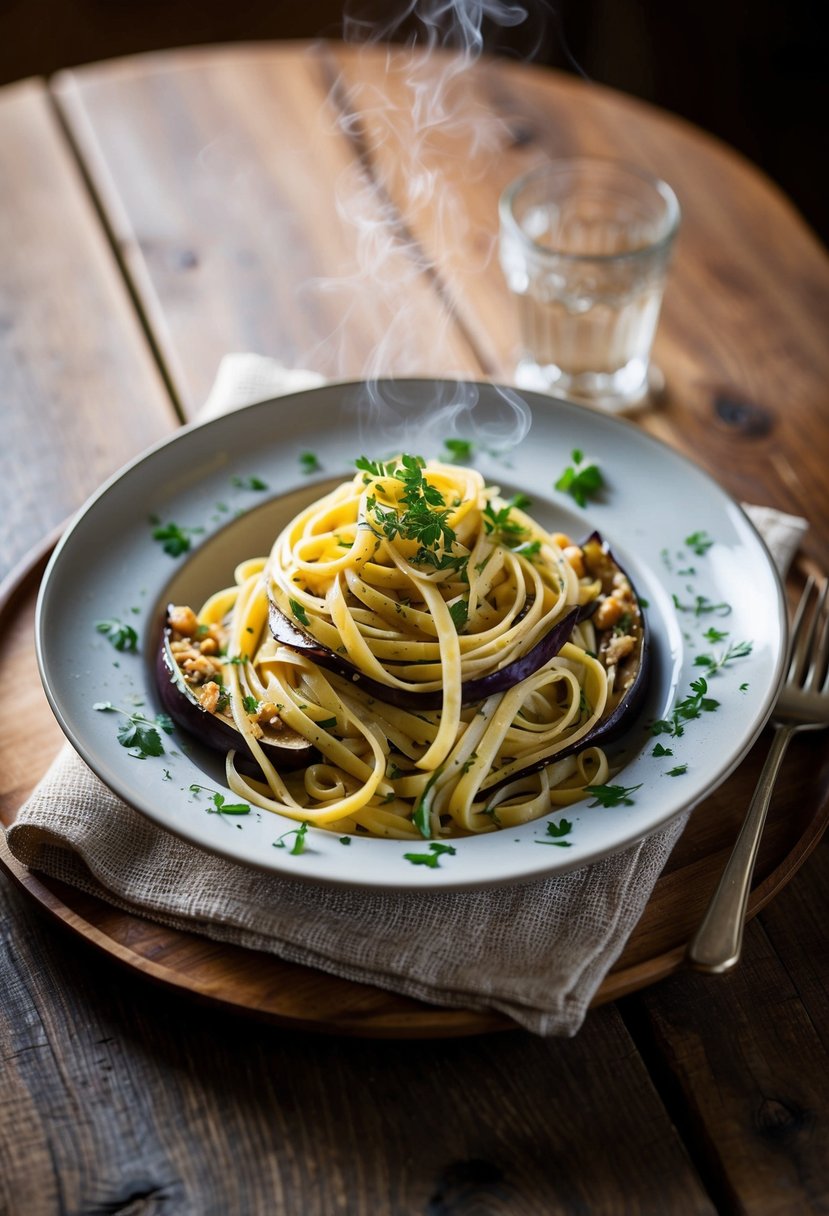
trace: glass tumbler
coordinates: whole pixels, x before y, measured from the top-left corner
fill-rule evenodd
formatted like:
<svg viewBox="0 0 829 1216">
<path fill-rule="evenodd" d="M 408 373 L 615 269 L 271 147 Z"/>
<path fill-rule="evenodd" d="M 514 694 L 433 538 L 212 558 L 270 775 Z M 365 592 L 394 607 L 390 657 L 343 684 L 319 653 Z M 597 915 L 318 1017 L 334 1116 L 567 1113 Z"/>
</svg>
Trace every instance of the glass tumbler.
<svg viewBox="0 0 829 1216">
<path fill-rule="evenodd" d="M 517 300 L 522 352 L 516 372 L 516 384 L 608 410 L 623 410 L 643 401 L 648 393 L 650 353 L 660 311 L 670 253 L 679 226 L 680 210 L 674 191 L 664 182 L 639 169 L 611 160 L 576 158 L 552 162 L 514 181 L 500 197 L 500 261 L 509 287 Z"/>
</svg>

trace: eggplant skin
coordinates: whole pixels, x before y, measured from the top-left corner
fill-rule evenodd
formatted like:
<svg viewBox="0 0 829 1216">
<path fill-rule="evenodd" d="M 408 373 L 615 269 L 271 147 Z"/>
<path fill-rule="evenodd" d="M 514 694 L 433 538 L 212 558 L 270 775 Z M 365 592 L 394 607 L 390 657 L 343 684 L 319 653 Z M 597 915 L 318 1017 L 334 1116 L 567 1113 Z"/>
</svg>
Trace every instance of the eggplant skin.
<svg viewBox="0 0 829 1216">
<path fill-rule="evenodd" d="M 175 724 L 197 739 L 210 749 L 223 754 L 231 750 L 236 752 L 235 762 L 238 769 L 246 775 L 259 779 L 262 775 L 260 767 L 243 736 L 228 719 L 204 709 L 187 685 L 170 648 L 171 631 L 168 608 L 156 657 L 155 673 L 157 687 L 162 705 Z M 283 737 L 263 737 L 259 742 L 267 756 L 278 770 L 286 771 L 305 767 L 319 758 L 319 752 L 298 733 L 286 729 Z"/>
<path fill-rule="evenodd" d="M 414 710 L 439 710 L 444 702 L 441 690 L 420 692 L 387 685 L 363 674 L 348 660 L 323 646 L 293 623 L 271 599 L 269 605 L 269 625 L 275 641 L 304 655 L 321 667 L 334 672 L 370 696 L 399 708 Z M 558 654 L 577 624 L 592 613 L 594 605 L 588 604 L 574 608 L 526 653 L 503 667 L 484 676 L 467 681 L 462 686 L 462 705 L 480 702 L 492 694 L 505 691 L 532 675 Z"/>
</svg>

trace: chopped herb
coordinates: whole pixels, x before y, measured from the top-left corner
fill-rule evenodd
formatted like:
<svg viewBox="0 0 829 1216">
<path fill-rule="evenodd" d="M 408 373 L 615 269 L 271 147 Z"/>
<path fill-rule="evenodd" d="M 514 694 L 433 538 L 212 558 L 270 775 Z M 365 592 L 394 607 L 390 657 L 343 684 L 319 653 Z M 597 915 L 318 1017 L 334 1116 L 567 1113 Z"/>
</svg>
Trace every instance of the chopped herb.
<svg viewBox="0 0 829 1216">
<path fill-rule="evenodd" d="M 444 441 L 444 446 L 447 452 L 445 459 L 452 463 L 456 463 L 460 464 L 470 460 L 473 453 L 473 441 L 456 438 L 451 438 Z"/>
<path fill-rule="evenodd" d="M 260 492 L 265 491 L 269 488 L 267 483 L 255 476 L 242 477 L 237 475 L 231 478 L 231 484 L 237 488 Z"/>
<path fill-rule="evenodd" d="M 206 808 L 208 813 L 213 814 L 218 813 L 232 815 L 242 815 L 251 813 L 251 807 L 245 803 L 227 803 L 223 794 L 216 792 L 213 796 L 212 800 L 213 804 L 212 808 Z"/>
<path fill-rule="evenodd" d="M 467 773 L 478 759 L 478 754 L 474 750 L 461 766 L 461 774 L 463 775 Z"/>
<path fill-rule="evenodd" d="M 464 599 L 460 599 L 449 606 L 449 611 L 457 633 L 460 634 L 466 625 L 468 618 L 468 600 Z"/>
<path fill-rule="evenodd" d="M 309 451 L 300 454 L 298 458 L 302 472 L 307 475 L 321 470 L 322 466 L 316 454 Z"/>
<path fill-rule="evenodd" d="M 568 819 L 562 818 L 558 824 L 549 821 L 546 827 L 546 834 L 552 839 L 536 839 L 535 843 L 546 845 L 554 845 L 558 847 L 572 847 L 570 842 L 560 838 L 568 835 L 572 830 L 573 825 Z"/>
<path fill-rule="evenodd" d="M 154 525 L 152 533 L 153 539 L 162 543 L 163 551 L 172 557 L 178 557 L 190 550 L 192 536 L 205 530 L 201 527 L 192 527 L 180 526 L 172 521 L 162 525 L 155 517 L 151 521 Z"/>
<path fill-rule="evenodd" d="M 115 617 L 95 622 L 96 631 L 106 636 L 115 649 L 121 652 L 135 653 L 137 651 L 138 637 L 136 630 L 129 625 L 123 623 Z"/>
<path fill-rule="evenodd" d="M 251 714 L 257 713 L 260 703 L 258 699 L 251 695 L 245 695 L 243 698 L 243 703 L 246 713 Z"/>
<path fill-rule="evenodd" d="M 584 791 L 594 796 L 595 801 L 588 805 L 592 806 L 614 807 L 620 805 L 633 805 L 634 801 L 630 796 L 640 788 L 641 784 L 630 787 L 626 787 L 619 785 L 604 785 L 586 786 Z"/>
<path fill-rule="evenodd" d="M 531 506 L 531 501 L 523 492 L 515 495 L 502 507 L 496 511 L 491 501 L 486 503 L 483 512 L 483 521 L 486 533 L 496 542 L 513 549 L 528 532 L 525 526 L 510 516 L 513 509 L 524 510 Z"/>
<path fill-rule="evenodd" d="M 714 603 L 707 597 L 703 595 L 696 595 L 693 604 L 684 604 L 680 601 L 678 596 L 674 593 L 672 597 L 674 605 L 678 611 L 693 613 L 697 617 L 706 614 L 715 613 L 722 616 L 730 615 L 732 608 L 728 603 Z"/>
<path fill-rule="evenodd" d="M 704 531 L 696 531 L 686 537 L 684 543 L 698 556 L 704 556 L 714 543 L 713 539 Z"/>
<path fill-rule="evenodd" d="M 708 677 L 737 659 L 747 657 L 752 653 L 753 646 L 752 642 L 742 642 L 729 645 L 718 657 L 712 654 L 696 655 L 693 665 L 706 668 Z"/>
<path fill-rule="evenodd" d="M 163 780 L 167 781 L 172 780 L 172 776 L 169 770 L 165 768 L 163 771 Z"/>
<path fill-rule="evenodd" d="M 309 825 L 308 821 L 304 821 L 298 829 L 292 829 L 283 834 L 273 843 L 273 847 L 278 848 L 287 848 L 286 840 L 290 837 L 294 836 L 294 841 L 292 846 L 289 851 L 291 855 L 298 855 L 304 852 L 306 841 L 307 830 Z"/>
<path fill-rule="evenodd" d="M 571 465 L 567 466 L 562 474 L 554 484 L 554 488 L 559 491 L 569 493 L 580 507 L 585 508 L 589 499 L 598 493 L 605 485 L 603 476 L 597 465 L 591 462 L 585 464 L 583 451 L 574 448 L 571 453 Z"/>
<path fill-rule="evenodd" d="M 651 754 L 655 757 L 672 757 L 673 753 L 672 749 L 666 747 L 660 743 L 657 742 L 654 746 Z"/>
<path fill-rule="evenodd" d="M 515 554 L 522 556 L 531 561 L 539 554 L 541 546 L 541 541 L 537 539 L 530 542 L 526 542 L 516 547 L 514 550 Z"/>
<path fill-rule="evenodd" d="M 337 726 L 337 718 L 334 716 L 318 722 L 315 724 L 323 729 L 327 730 Z"/>
<path fill-rule="evenodd" d="M 288 600 L 293 614 L 300 623 L 306 626 L 310 625 L 307 614 L 302 604 L 292 598 Z"/>
<path fill-rule="evenodd" d="M 675 706 L 669 719 L 656 720 L 651 727 L 651 734 L 667 734 L 673 737 L 681 737 L 684 733 L 684 724 L 701 716 L 703 712 L 714 712 L 719 706 L 719 702 L 706 696 L 708 689 L 707 682 L 702 676 L 690 683 L 691 693 Z"/>
<path fill-rule="evenodd" d="M 750 685 L 746 682 L 743 683 L 739 685 L 739 691 L 744 692 L 748 690 L 749 686 Z"/>
<path fill-rule="evenodd" d="M 173 722 L 167 714 L 160 713 L 151 719 L 136 711 L 131 713 L 114 705 L 110 702 L 95 702 L 92 709 L 101 712 L 116 712 L 126 719 L 118 727 L 116 738 L 121 745 L 130 750 L 130 754 L 135 758 L 157 757 L 165 753 L 159 729 L 168 734 L 173 731 Z"/>
<path fill-rule="evenodd" d="M 667 771 L 667 775 L 671 777 L 675 777 L 686 773 L 688 768 L 687 762 L 683 764 L 678 765 Z"/>
<path fill-rule="evenodd" d="M 428 839 L 432 836 L 430 819 L 431 793 L 434 784 L 443 770 L 438 768 L 430 777 L 421 795 L 416 801 L 412 816 L 412 821 L 424 838 Z"/>
<path fill-rule="evenodd" d="M 339 844 L 346 846 L 350 846 L 352 839 L 350 836 L 344 836 L 339 838 Z"/>
<path fill-rule="evenodd" d="M 439 868 L 439 859 L 441 855 L 456 855 L 456 850 L 453 846 L 447 845 L 437 842 L 430 842 L 429 846 L 430 853 L 406 853 L 402 856 L 407 860 L 416 865 L 424 865 L 430 868 Z"/>
<path fill-rule="evenodd" d="M 728 631 L 723 631 L 710 627 L 702 636 L 711 643 L 717 643 L 723 641 L 728 635 Z"/>
</svg>

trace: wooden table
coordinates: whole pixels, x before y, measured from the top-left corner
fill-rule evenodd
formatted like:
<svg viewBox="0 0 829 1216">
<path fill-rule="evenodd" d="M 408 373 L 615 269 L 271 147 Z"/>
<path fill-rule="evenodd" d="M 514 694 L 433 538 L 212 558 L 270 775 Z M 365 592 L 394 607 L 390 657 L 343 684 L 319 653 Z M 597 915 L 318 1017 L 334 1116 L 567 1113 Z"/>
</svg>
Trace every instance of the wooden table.
<svg viewBox="0 0 829 1216">
<path fill-rule="evenodd" d="M 583 151 L 629 158 L 672 181 L 685 216 L 654 354 L 668 377 L 665 397 L 639 418 L 642 426 L 691 455 L 735 495 L 809 517 L 800 567 L 829 568 L 827 262 L 824 251 L 776 187 L 724 146 L 676 119 L 596 86 L 505 62 L 481 64 L 436 83 L 436 68 L 334 46 L 260 46 L 143 57 L 15 85 L 0 92 L 0 363 L 2 402 L 0 553 L 5 574 L 122 462 L 197 412 L 225 351 L 252 350 L 335 377 L 375 372 L 510 379 L 518 337 L 493 248 L 497 194 L 506 182 L 543 157 Z M 744 960 L 737 972 L 718 980 L 684 972 L 593 1011 L 574 1041 L 539 1041 L 519 1031 L 416 1044 L 302 1035 L 263 1025 L 149 983 L 62 931 L 9 879 L 0 875 L 0 1048 L 0 1210 L 16 1216 L 45 1213 L 473 1213 L 790 1213 L 822 1210 L 829 1200 L 829 967 L 826 928 L 829 858 L 823 845 L 748 927 Z M 825 812 L 829 783 L 825 744 L 796 743 L 780 795 Z M 59 738 L 47 725 L 37 763 L 8 757 L 0 779 L 0 803 L 9 813 L 49 761 Z M 742 800 L 761 763 L 765 736 L 736 778 Z M 413 134 L 409 115 L 441 99 L 432 126 Z M 402 291 L 409 310 L 405 327 L 394 322 Z"/>
</svg>

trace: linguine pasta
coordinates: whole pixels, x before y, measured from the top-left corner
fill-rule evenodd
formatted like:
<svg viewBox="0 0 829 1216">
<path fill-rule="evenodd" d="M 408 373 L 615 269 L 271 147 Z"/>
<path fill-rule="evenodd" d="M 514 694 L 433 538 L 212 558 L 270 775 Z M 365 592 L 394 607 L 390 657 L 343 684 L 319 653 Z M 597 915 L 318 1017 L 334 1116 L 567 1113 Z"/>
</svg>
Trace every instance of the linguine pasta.
<svg viewBox="0 0 829 1216">
<path fill-rule="evenodd" d="M 262 772 L 255 778 L 244 774 L 232 750 L 226 759 L 227 784 L 252 805 L 333 831 L 409 839 L 466 835 L 524 823 L 585 797 L 585 787 L 606 782 L 608 758 L 590 739 L 627 687 L 620 674 L 641 644 L 642 617 L 629 583 L 599 545 L 596 553 L 547 532 L 528 514 L 521 497 L 506 502 L 475 470 L 405 456 L 385 464 L 361 460 L 355 476 L 298 514 L 277 537 L 269 556 L 240 563 L 233 586 L 214 594 L 198 613 L 198 630 L 218 639 L 225 654 L 213 660 L 222 673 L 200 683 L 201 705 L 231 717 Z M 262 744 L 267 730 L 276 725 L 302 736 L 315 750 L 313 761 L 295 771 L 281 771 Z"/>
</svg>

